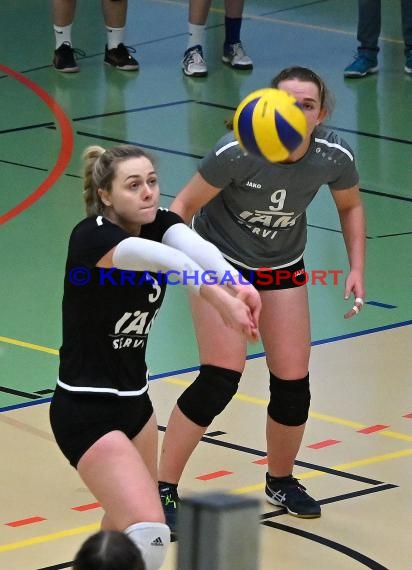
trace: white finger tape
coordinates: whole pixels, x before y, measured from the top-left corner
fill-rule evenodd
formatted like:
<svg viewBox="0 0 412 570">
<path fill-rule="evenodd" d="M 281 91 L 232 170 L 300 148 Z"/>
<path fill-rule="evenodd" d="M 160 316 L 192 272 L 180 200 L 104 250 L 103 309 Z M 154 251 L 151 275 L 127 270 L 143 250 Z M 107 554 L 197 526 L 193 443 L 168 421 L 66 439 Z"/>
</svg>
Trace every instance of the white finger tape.
<svg viewBox="0 0 412 570">
<path fill-rule="evenodd" d="M 352 308 L 352 310 L 356 313 L 354 314 L 358 314 L 360 311 L 360 310 L 355 304 Z"/>
<path fill-rule="evenodd" d="M 356 297 L 358 298 L 355 299 L 355 303 L 357 303 L 361 305 L 362 307 L 364 304 L 364 302 L 363 298 Z"/>
</svg>

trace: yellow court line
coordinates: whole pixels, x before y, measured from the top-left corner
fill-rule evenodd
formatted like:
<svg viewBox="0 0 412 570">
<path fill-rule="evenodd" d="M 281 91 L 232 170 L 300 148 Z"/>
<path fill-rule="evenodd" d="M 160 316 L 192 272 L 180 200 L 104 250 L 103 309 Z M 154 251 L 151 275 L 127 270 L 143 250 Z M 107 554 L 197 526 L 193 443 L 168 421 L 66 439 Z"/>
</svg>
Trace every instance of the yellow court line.
<svg viewBox="0 0 412 570">
<path fill-rule="evenodd" d="M 312 411 L 310 411 L 309 416 L 314 419 L 320 420 L 328 423 L 340 425 L 358 430 L 365 429 L 366 425 L 341 418 Z M 400 440 L 412 442 L 412 435 L 405 434 L 388 430 L 377 431 L 375 435 L 378 435 Z M 234 398 L 241 401 L 266 407 L 268 403 L 268 400 L 258 398 L 241 393 L 237 393 Z M 168 378 L 163 381 L 174 384 L 186 387 L 190 384 L 190 382 L 174 378 Z"/>
<path fill-rule="evenodd" d="M 2 336 L 0 336 L 0 342 L 15 345 L 20 347 L 27 348 L 38 351 L 49 353 L 55 355 L 59 354 L 59 350 L 27 342 L 16 339 L 11 338 Z"/>
<path fill-rule="evenodd" d="M 322 414 L 315 412 L 310 412 L 310 417 L 326 422 L 331 423 L 339 424 L 348 427 L 352 427 L 357 430 L 361 430 L 368 426 L 358 423 L 328 415 Z M 382 429 L 384 430 L 377 431 L 374 435 L 379 435 L 396 439 L 412 442 L 412 435 L 404 434 L 399 432 L 395 432 L 390 430 Z"/>
<path fill-rule="evenodd" d="M 46 535 L 40 536 L 3 545 L 0 545 L 0 553 L 18 549 L 46 542 L 60 539 L 84 533 L 91 533 L 97 531 L 100 527 L 100 523 L 94 523 L 85 526 L 69 529 Z M 395 452 L 338 465 L 332 467 L 332 469 L 339 471 L 347 470 L 355 467 L 367 465 L 407 456 L 412 455 L 412 449 L 408 449 Z M 258 484 L 234 489 L 231 493 L 237 495 L 250 493 L 260 491 L 265 487 L 263 482 Z M 296 475 L 299 480 L 308 479 L 320 476 L 331 475 L 328 473 L 314 470 Z"/>
<path fill-rule="evenodd" d="M 0 553 L 9 551 L 76 535 L 86 533 L 91 533 L 96 531 L 101 527 L 99 522 L 84 526 L 70 529 L 46 535 L 40 536 L 3 545 L 0 545 Z M 358 467 L 377 463 L 412 455 L 412 448 L 394 452 L 337 465 L 330 468 L 338 471 L 343 471 Z M 263 482 L 258 484 L 234 489 L 231 493 L 237 495 L 251 493 L 260 491 L 265 487 Z M 315 470 L 295 475 L 301 480 L 324 476 L 330 474 L 326 472 Z M 267 406 L 267 401 L 262 399 L 247 396 L 243 394 L 239 394 L 234 396 L 241 400 L 258 404 Z M 190 382 L 176 379 L 167 379 L 166 382 L 174 384 L 186 386 Z M 331 416 L 324 416 L 319 413 L 319 418 L 328 421 L 335 419 Z M 354 424 L 356 428 L 362 425 L 353 422 L 347 422 L 347 424 Z M 337 418 L 336 417 L 337 423 L 346 423 Z M 386 432 L 380 432 L 382 435 Z"/>
<path fill-rule="evenodd" d="M 38 544 L 72 536 L 85 533 L 91 533 L 97 531 L 100 527 L 100 523 L 93 523 L 85 526 L 69 529 L 46 535 L 31 538 L 3 545 L 0 545 L 0 552 L 5 552 Z"/>
<path fill-rule="evenodd" d="M 412 455 L 412 449 L 406 449 L 404 450 L 363 459 L 357 460 L 343 464 L 336 465 L 330 468 L 337 471 L 346 471 L 361 466 L 369 465 Z M 238 488 L 230 492 L 233 494 L 243 494 L 261 491 L 265 486 L 264 482 L 259 484 Z M 316 477 L 330 475 L 330 473 L 321 471 L 314 470 L 308 472 L 300 473 L 294 475 L 300 480 L 307 479 L 311 479 Z"/>
<path fill-rule="evenodd" d="M 365 425 L 344 419 L 311 411 L 309 412 L 310 417 L 316 419 L 329 423 L 341 425 L 355 429 L 362 429 L 366 427 Z M 7 337 L 0 336 L 0 342 L 2 342 L 55 355 L 59 354 L 59 350 Z M 238 400 L 266 407 L 268 403 L 268 401 L 264 399 L 258 398 L 241 393 L 237 393 L 234 397 Z M 376 433 L 379 435 L 405 441 L 412 441 L 412 436 L 389 430 L 383 430 Z M 183 386 L 188 386 L 190 382 L 174 378 L 162 379 L 168 383 Z"/>
</svg>

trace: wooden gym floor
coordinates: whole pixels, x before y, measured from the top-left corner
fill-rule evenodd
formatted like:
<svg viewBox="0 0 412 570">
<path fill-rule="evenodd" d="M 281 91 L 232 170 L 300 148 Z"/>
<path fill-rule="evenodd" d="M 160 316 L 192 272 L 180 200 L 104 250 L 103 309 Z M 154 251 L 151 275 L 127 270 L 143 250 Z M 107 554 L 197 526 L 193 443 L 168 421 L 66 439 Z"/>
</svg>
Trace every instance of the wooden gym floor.
<svg viewBox="0 0 412 570">
<path fill-rule="evenodd" d="M 68 567 L 82 541 L 98 528 L 102 511 L 55 446 L 48 422 L 48 407 L 57 372 L 63 272 L 69 231 L 83 215 L 79 158 L 84 147 L 93 143 L 109 145 L 127 141 L 147 147 L 158 158 L 163 206 L 167 205 L 194 171 L 198 160 L 224 131 L 224 122 L 244 95 L 267 84 L 281 68 L 295 64 L 308 66 L 321 73 L 336 96 L 337 104 L 329 123 L 345 137 L 356 153 L 368 223 L 367 304 L 359 318 L 344 321 L 343 283 L 310 286 L 313 347 L 311 366 L 312 412 L 294 472 L 323 505 L 323 517 L 317 520 L 296 520 L 264 502 L 265 446 L 264 434 L 267 376 L 261 345 L 253 346 L 238 396 L 215 422 L 192 458 L 181 483 L 180 494 L 220 490 L 261 498 L 261 570 L 354 569 L 362 568 L 404 570 L 411 567 L 410 527 L 412 498 L 410 475 L 412 467 L 412 332 L 411 269 L 412 201 L 411 180 L 412 78 L 404 74 L 399 2 L 384 1 L 379 74 L 360 80 L 344 81 L 342 72 L 356 49 L 357 1 L 247 0 L 241 37 L 256 66 L 253 72 L 236 73 L 219 62 L 224 32 L 222 2 L 214 2 L 208 22 L 206 53 L 210 77 L 196 80 L 181 75 L 180 60 L 186 44 L 187 2 L 130 0 L 126 43 L 136 48 L 141 70 L 136 74 L 116 71 L 103 66 L 105 35 L 98 1 L 79 0 L 73 35 L 75 46 L 86 51 L 79 74 L 68 76 L 56 73 L 51 65 L 54 42 L 49 5 L 43 0 L 4 1 L 0 9 L 0 85 L 1 89 L 0 160 L 3 187 L 0 196 L 1 247 L 0 374 L 0 568 L 6 570 L 55 570 Z M 184 291 L 170 286 L 162 312 L 153 330 L 147 357 L 152 374 L 151 391 L 162 435 L 169 413 L 183 387 L 194 378 L 198 359 L 193 331 Z M 346 258 L 338 221 L 327 189 L 323 189 L 309 209 L 309 243 L 305 262 L 311 270 L 346 270 Z M 163 568 L 175 569 L 175 543 Z"/>
</svg>

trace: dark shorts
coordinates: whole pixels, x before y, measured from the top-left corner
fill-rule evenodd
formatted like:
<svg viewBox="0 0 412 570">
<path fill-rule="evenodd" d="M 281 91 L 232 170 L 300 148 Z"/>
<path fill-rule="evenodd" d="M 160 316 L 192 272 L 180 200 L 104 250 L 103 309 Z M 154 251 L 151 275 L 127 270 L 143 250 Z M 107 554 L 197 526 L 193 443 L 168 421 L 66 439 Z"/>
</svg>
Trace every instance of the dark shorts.
<svg viewBox="0 0 412 570">
<path fill-rule="evenodd" d="M 308 278 L 305 269 L 303 258 L 296 263 L 287 267 L 276 269 L 269 269 L 261 268 L 257 270 L 249 270 L 232 263 L 233 266 L 241 273 L 244 278 L 254 285 L 257 290 L 279 290 L 300 287 L 306 284 Z"/>
<path fill-rule="evenodd" d="M 129 439 L 133 439 L 144 427 L 153 413 L 153 408 L 147 391 L 142 396 L 132 397 L 122 397 L 109 395 L 81 394 L 67 391 L 57 386 L 50 405 L 50 421 L 54 436 L 60 449 L 72 466 L 76 467 L 81 457 L 96 441 L 109 432 L 117 430 L 124 432 Z"/>
</svg>

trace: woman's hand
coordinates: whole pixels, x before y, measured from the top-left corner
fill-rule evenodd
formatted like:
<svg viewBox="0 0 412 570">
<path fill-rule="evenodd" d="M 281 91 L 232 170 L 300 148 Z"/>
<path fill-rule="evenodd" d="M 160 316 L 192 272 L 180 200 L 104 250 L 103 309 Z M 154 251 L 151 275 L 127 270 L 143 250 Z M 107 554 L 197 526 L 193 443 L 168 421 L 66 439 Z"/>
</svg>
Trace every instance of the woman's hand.
<svg viewBox="0 0 412 570">
<path fill-rule="evenodd" d="M 260 296 L 258 292 L 253 285 L 247 284 L 243 281 L 235 284 L 227 284 L 229 291 L 239 299 L 241 300 L 249 307 L 255 327 L 258 329 L 260 313 L 261 309 L 261 300 Z"/>
<path fill-rule="evenodd" d="M 345 286 L 345 299 L 348 300 L 352 292 L 355 297 L 354 306 L 347 312 L 344 314 L 344 318 L 347 319 L 351 318 L 356 315 L 361 311 L 364 304 L 365 294 L 364 282 L 363 277 L 363 272 L 354 270 L 351 270 L 346 279 Z"/>
<path fill-rule="evenodd" d="M 219 285 L 202 284 L 200 291 L 201 296 L 211 304 L 219 313 L 226 326 L 235 330 L 246 336 L 250 342 L 258 342 L 259 336 L 257 320 L 260 312 L 260 299 L 258 293 L 258 303 L 253 292 L 241 291 L 234 296 L 228 289 Z"/>
</svg>

